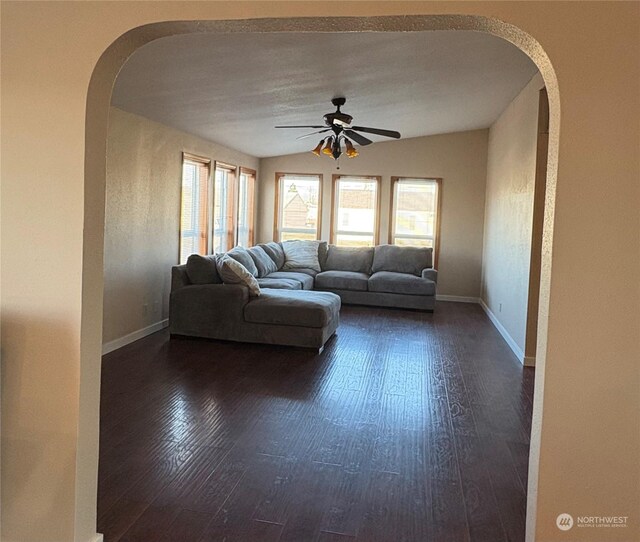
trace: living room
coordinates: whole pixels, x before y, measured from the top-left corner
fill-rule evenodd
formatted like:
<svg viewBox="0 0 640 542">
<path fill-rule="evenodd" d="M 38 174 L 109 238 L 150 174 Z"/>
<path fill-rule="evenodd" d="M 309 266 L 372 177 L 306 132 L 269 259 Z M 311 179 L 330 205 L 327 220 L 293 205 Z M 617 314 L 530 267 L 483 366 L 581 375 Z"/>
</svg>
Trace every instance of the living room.
<svg viewBox="0 0 640 542">
<path fill-rule="evenodd" d="M 389 118 L 400 117 L 397 107 L 377 105 L 408 66 L 417 66 L 420 48 L 439 47 L 450 52 L 444 58 L 421 60 L 425 75 L 420 83 L 427 97 L 419 96 L 422 119 L 405 104 L 402 118 L 412 120 L 414 132 L 443 122 L 444 111 L 456 111 L 440 133 L 389 141 L 372 135 L 376 145 L 362 148 L 358 158 L 340 157 L 339 162 L 307 152 L 262 158 L 234 149 L 216 142 L 170 128 L 165 123 L 183 124 L 195 114 L 184 108 L 188 99 L 160 86 L 174 65 L 182 68 L 170 76 L 181 81 L 190 70 L 202 70 L 202 60 L 188 66 L 189 51 L 203 49 L 198 58 L 208 59 L 221 41 L 197 35 L 158 41 L 128 61 L 118 79 L 111 111 L 105 257 L 105 305 L 104 334 L 105 352 L 123 343 L 123 338 L 168 320 L 170 281 L 168 270 L 175 263 L 179 248 L 180 187 L 174 181 L 181 176 L 183 151 L 209 161 L 209 169 L 245 168 L 255 173 L 255 204 L 251 214 L 254 244 L 281 240 L 275 215 L 277 175 L 298 174 L 317 175 L 322 184 L 315 190 L 321 197 L 317 239 L 333 242 L 332 219 L 335 205 L 334 175 L 379 177 L 378 207 L 373 213 L 377 227 L 370 232 L 380 245 L 391 241 L 391 179 L 396 178 L 441 179 L 439 213 L 432 236 L 440 299 L 485 303 L 522 362 L 525 348 L 529 279 L 532 238 L 542 233 L 532 231 L 538 121 L 538 91 L 544 86 L 532 63 L 512 46 L 496 39 L 467 32 L 454 39 L 441 32 L 435 37 L 407 37 L 394 58 L 382 59 L 362 77 L 366 85 L 379 66 L 395 65 L 395 72 L 381 77 L 376 87 L 387 84 L 370 98 L 368 108 Z M 254 106 L 237 107 L 245 119 L 243 128 L 235 128 L 239 141 L 270 139 L 271 147 L 312 150 L 320 136 L 295 141 L 310 130 L 277 131 L 268 111 L 292 106 L 275 97 Z M 307 123 L 332 107 L 326 95 L 333 82 L 327 82 L 326 89 L 314 90 L 305 111 Z M 261 43 L 252 38 L 246 56 L 278 47 L 272 56 L 282 55 L 283 44 L 261 37 Z M 252 78 L 264 79 L 259 65 L 238 75 L 237 88 L 246 88 Z M 490 141 L 488 125 L 522 92 Z M 215 96 L 233 96 L 222 110 L 226 115 L 237 95 L 226 80 Z M 256 115 L 269 136 L 251 135 L 251 115 Z M 357 43 L 358 33 L 343 43 L 324 40 L 338 51 Z M 396 35 L 376 39 L 380 48 L 399 41 Z M 291 68 L 287 60 L 278 65 L 274 80 Z M 200 94 L 216 82 L 201 75 Z M 163 125 L 131 112 L 136 109 L 150 117 L 168 119 Z M 425 105 L 429 91 L 444 103 Z M 321 48 L 322 43 L 310 43 L 300 56 Z M 212 69 L 213 73 L 228 70 L 228 59 Z M 169 98 L 181 104 L 183 117 L 167 102 Z M 491 176 L 487 182 L 489 145 L 493 156 Z M 466 99 L 474 114 L 457 111 Z M 501 154 L 506 142 L 510 142 L 508 163 Z M 301 123 L 297 114 L 289 113 L 289 124 Z M 428 70 L 438 68 L 443 72 L 438 80 Z M 143 85 L 158 89 L 154 98 Z M 445 90 L 457 83 L 456 96 Z M 475 127 L 464 131 L 451 128 L 459 125 Z M 150 234 L 162 241 L 149 245 Z M 483 248 L 484 227 L 490 233 Z M 225 47 L 238 48 L 225 37 Z M 221 123 L 212 122 L 214 135 Z M 486 198 L 487 190 L 500 198 Z M 141 214 L 132 201 L 146 209 Z M 306 95 L 296 99 L 305 103 Z"/>
<path fill-rule="evenodd" d="M 534 231 L 534 199 L 544 189 L 536 175 L 548 119 L 542 78 L 526 55 L 503 40 L 469 31 L 404 34 L 330 34 L 314 36 L 189 35 L 156 41 L 131 57 L 116 80 L 109 121 L 105 233 L 103 419 L 98 521 L 109 541 L 148 534 L 158 502 L 128 486 L 141 474 L 122 465 L 121 453 L 144 450 L 146 428 L 163 435 L 166 427 L 199 435 L 206 416 L 193 395 L 158 397 L 147 356 L 168 341 L 167 324 L 174 335 L 240 341 L 237 346 L 216 342 L 186 348 L 180 339 L 171 340 L 169 357 L 154 360 L 163 365 L 189 354 L 192 371 L 221 372 L 212 386 L 223 411 L 228 390 L 247 385 L 247 397 L 270 397 L 270 403 L 248 411 L 270 420 L 271 440 L 256 444 L 264 429 L 234 435 L 229 458 L 239 459 L 248 445 L 260 449 L 259 457 L 301 455 L 326 469 L 356 461 L 358 472 L 377 473 L 356 482 L 353 497 L 364 509 L 375 502 L 367 493 L 378 474 L 393 479 L 409 467 L 397 464 L 406 439 L 423 438 L 429 425 L 434 443 L 403 453 L 459 455 L 460 445 L 478 455 L 478 465 L 446 466 L 435 457 L 436 479 L 452 479 L 461 468 L 465 475 L 447 498 L 449 511 L 434 521 L 439 538 L 523 538 L 528 437 L 531 420 L 533 372 L 536 348 L 525 357 L 528 329 L 530 287 L 539 275 L 530 272 L 541 231 Z M 400 140 L 363 132 L 374 143 L 356 146 L 358 156 L 348 157 L 345 142 L 338 160 L 326 154 L 327 129 L 313 127 L 341 88 L 353 89 L 337 109 L 355 117 L 353 123 L 402 130 Z M 329 427 L 283 415 L 300 440 L 313 443 L 320 452 L 298 451 L 270 411 L 286 408 L 292 398 L 318 409 L 328 408 L 312 389 L 353 396 L 372 392 L 365 373 L 386 383 L 376 405 L 351 404 L 343 397 L 325 414 Z M 300 536 L 297 515 L 249 514 L 226 524 L 227 534 L 243 539 Z M 222 278 L 221 262 L 189 255 L 227 252 L 232 249 L 261 290 L 259 302 L 274 305 L 266 312 L 252 296 L 252 278 L 239 308 Z M 499 454 L 510 466 L 510 506 L 481 507 L 482 519 L 466 519 L 473 511 L 466 476 L 480 483 L 488 503 L 505 499 L 486 485 L 495 466 L 489 458 Z M 437 425 L 447 418 L 436 417 L 429 422 L 389 420 L 388 399 L 406 401 L 403 417 L 430 410 L 428 396 L 440 397 L 448 386 L 451 397 L 441 407 L 450 412 L 453 433 Z M 347 56 L 317 88 L 307 89 L 321 57 L 362 49 L 380 52 L 365 68 Z M 330 536 L 373 540 L 376 535 L 352 518 L 341 526 L 324 518 L 305 537 Z M 373 291 L 375 271 L 393 274 L 411 264 L 417 260 L 395 294 Z M 315 246 L 316 262 L 286 269 L 295 238 Z M 309 285 L 296 285 L 292 296 L 272 281 L 296 278 L 296 267 L 316 267 Z M 314 310 L 340 312 L 340 322 L 329 319 L 319 333 L 305 325 Z M 179 505 L 204 515 L 208 536 L 215 538 L 217 513 L 201 503 Z M 145 506 L 138 518 L 122 527 L 123 507 L 135 495 Z M 375 457 L 373 465 L 337 452 L 356 443 Z M 410 70 L 415 82 L 395 103 L 387 100 L 397 84 Z M 472 328 L 481 341 L 466 345 L 470 356 L 447 368 Z M 459 434 L 474 439 L 494 438 L 501 444 L 484 448 L 455 441 Z M 248 342 L 314 347 L 302 352 L 251 347 Z M 264 275 L 256 249 L 272 255 L 277 273 Z M 353 325 L 359 321 L 370 330 L 394 329 L 391 344 Z M 247 473 L 229 498 L 250 507 L 241 488 L 252 481 Z M 363 293 L 343 284 L 365 271 Z M 206 354 L 225 361 L 203 370 L 198 359 Z M 387 527 L 402 532 L 396 509 L 392 507 Z M 436 387 L 421 388 L 443 370 L 446 375 Z M 441 326 L 461 319 L 468 324 L 446 332 Z M 243 69 L 232 77 L 230 50 Z M 157 399 L 152 403 L 132 399 L 144 391 Z M 425 530 L 433 513 L 424 495 Z M 342 289 L 325 281 L 337 272 Z M 383 256 L 386 243 L 406 252 L 396 252 Z M 352 382 L 330 383 L 346 372 Z M 320 439 L 305 437 L 305 422 Z M 274 126 L 302 124 L 310 128 L 280 129 Z M 301 375 L 279 360 L 304 367 Z M 459 343 L 453 350 L 442 348 L 440 341 Z M 307 483 L 315 484 L 321 475 L 313 470 Z M 210 442 L 220 443 L 220 436 L 210 428 Z M 446 492 L 437 480 L 428 491 Z M 255 534 L 266 522 L 274 532 Z M 412 536 L 418 541 L 429 532 L 418 529 Z M 288 91 L 276 91 L 288 75 Z M 209 263 L 203 280 L 193 277 Z M 166 407 L 161 429 L 155 420 Z M 224 461 L 212 472 L 227 472 Z M 263 58 L 272 59 L 265 74 Z M 420 209 L 409 204 L 422 197 Z M 247 368 L 245 357 L 257 359 Z M 248 420 L 233 418 L 244 428 Z"/>
</svg>

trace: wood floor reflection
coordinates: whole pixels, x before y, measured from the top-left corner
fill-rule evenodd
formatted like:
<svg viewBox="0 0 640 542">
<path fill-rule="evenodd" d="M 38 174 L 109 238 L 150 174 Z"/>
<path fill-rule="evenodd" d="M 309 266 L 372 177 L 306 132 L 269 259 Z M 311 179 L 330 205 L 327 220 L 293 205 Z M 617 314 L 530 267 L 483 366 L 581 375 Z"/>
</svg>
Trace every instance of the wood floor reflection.
<svg viewBox="0 0 640 542">
<path fill-rule="evenodd" d="M 106 542 L 127 541 L 161 542 L 248 541 L 336 542 L 523 541 L 534 370 L 523 368 L 477 305 L 439 302 L 435 313 L 343 306 L 340 327 L 321 355 L 303 349 L 197 340 L 172 340 L 164 330 L 103 357 L 102 373 L 98 527 Z"/>
</svg>

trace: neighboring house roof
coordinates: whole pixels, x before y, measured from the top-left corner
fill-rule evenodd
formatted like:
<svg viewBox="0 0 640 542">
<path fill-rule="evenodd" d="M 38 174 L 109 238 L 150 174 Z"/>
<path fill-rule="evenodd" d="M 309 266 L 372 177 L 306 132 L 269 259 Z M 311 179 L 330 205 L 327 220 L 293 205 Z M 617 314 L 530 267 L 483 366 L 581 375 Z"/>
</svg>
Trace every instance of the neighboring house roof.
<svg viewBox="0 0 640 542">
<path fill-rule="evenodd" d="M 307 207 L 306 203 L 299 194 L 298 192 L 288 192 L 286 195 L 286 201 L 284 207 L 285 209 L 291 205 L 293 204 L 297 204 L 297 205 L 301 204 Z"/>
<path fill-rule="evenodd" d="M 345 189 L 340 190 L 340 207 L 352 209 L 370 209 L 372 205 L 372 201 L 375 197 L 374 193 L 366 190 L 356 189 L 357 190 Z"/>
<path fill-rule="evenodd" d="M 422 191 L 418 192 L 401 191 L 398 197 L 397 208 L 402 211 L 430 212 L 434 212 L 434 199 L 431 194 Z"/>
</svg>

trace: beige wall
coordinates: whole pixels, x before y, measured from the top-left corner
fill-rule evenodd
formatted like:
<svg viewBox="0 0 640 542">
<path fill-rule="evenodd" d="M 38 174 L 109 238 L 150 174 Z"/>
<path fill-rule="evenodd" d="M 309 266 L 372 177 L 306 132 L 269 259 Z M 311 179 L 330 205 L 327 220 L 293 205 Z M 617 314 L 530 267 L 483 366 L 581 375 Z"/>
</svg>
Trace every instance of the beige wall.
<svg viewBox="0 0 640 542">
<path fill-rule="evenodd" d="M 482 237 L 487 148 L 487 130 L 472 131 L 377 143 L 360 149 L 360 156 L 354 159 L 341 158 L 338 171 L 334 161 L 326 156 L 316 157 L 312 152 L 261 159 L 258 236 L 261 241 L 273 240 L 275 172 L 308 173 L 321 173 L 323 177 L 322 238 L 329 241 L 332 194 L 332 175 L 337 173 L 345 175 L 381 175 L 380 243 L 388 243 L 391 176 L 437 177 L 443 179 L 441 239 L 438 294 L 479 298 L 482 249 Z"/>
<path fill-rule="evenodd" d="M 118 38 L 133 28 L 153 22 L 301 16 L 320 19 L 286 22 L 286 28 L 305 30 L 368 29 L 465 28 L 493 32 L 520 45 L 539 65 L 549 92 L 551 112 L 549 169 L 536 378 L 529 493 L 528 541 L 548 542 L 571 539 L 587 542 L 627 541 L 640 539 L 640 396 L 640 285 L 640 159 L 640 87 L 638 3 L 556 2 L 541 4 L 534 2 L 343 2 L 332 4 L 332 16 L 353 16 L 437 14 L 439 19 L 394 18 L 386 21 L 326 20 L 326 5 L 318 2 L 110 2 L 2 2 L 1 266 L 2 310 L 2 541 L 89 542 L 94 534 L 102 303 L 102 260 L 106 130 L 111 86 L 121 62 L 137 47 L 169 30 L 159 26 Z M 629 515 L 628 529 L 593 529 L 560 533 L 554 519 L 564 511 L 574 514 Z M 278 29 L 277 21 L 264 21 L 263 29 Z M 118 39 L 94 71 L 101 54 Z M 243 22 L 244 29 L 258 26 L 259 22 Z"/>
<path fill-rule="evenodd" d="M 507 332 L 521 352 L 521 362 L 524 355 L 529 283 L 537 143 L 539 90 L 545 85 L 538 73 L 524 88 L 490 128 L 489 133 L 482 270 L 482 300 Z"/>
<path fill-rule="evenodd" d="M 170 289 L 170 267 L 178 263 L 180 200 L 180 189 L 183 151 L 234 165 L 258 170 L 258 159 L 253 157 L 113 107 L 110 111 L 107 153 L 106 209 L 104 251 L 104 291 L 103 342 L 107 343 L 168 319 L 168 300 Z"/>
</svg>

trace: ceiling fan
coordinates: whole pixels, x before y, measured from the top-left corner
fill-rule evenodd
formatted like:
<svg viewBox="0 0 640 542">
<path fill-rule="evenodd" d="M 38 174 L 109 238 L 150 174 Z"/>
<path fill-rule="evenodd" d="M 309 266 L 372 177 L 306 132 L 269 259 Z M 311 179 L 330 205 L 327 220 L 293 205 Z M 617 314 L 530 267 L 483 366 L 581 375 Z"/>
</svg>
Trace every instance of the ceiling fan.
<svg viewBox="0 0 640 542">
<path fill-rule="evenodd" d="M 331 100 L 332 104 L 336 107 L 336 111 L 324 115 L 324 125 L 308 125 L 278 126 L 274 128 L 305 128 L 316 129 L 316 131 L 297 137 L 297 139 L 301 139 L 318 134 L 329 132 L 333 132 L 332 135 L 322 137 L 319 143 L 311 152 L 319 156 L 321 152 L 337 160 L 342 155 L 342 143 L 344 143 L 345 152 L 350 159 L 359 154 L 353 145 L 352 141 L 363 146 L 371 144 L 373 141 L 364 136 L 360 132 L 398 139 L 402 136 L 398 131 L 350 125 L 353 119 L 351 115 L 341 112 L 340 108 L 346 103 L 346 98 L 339 97 Z"/>
</svg>

